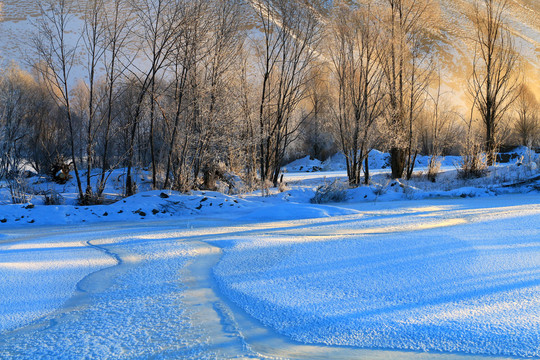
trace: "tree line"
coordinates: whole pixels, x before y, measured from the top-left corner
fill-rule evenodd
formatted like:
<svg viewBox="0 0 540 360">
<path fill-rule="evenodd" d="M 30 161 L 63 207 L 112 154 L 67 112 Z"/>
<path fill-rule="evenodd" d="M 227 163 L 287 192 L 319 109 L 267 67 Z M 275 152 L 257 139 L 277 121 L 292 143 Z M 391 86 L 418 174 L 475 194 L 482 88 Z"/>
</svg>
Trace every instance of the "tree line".
<svg viewBox="0 0 540 360">
<path fill-rule="evenodd" d="M 67 167 L 75 176 L 80 203 L 99 202 L 113 169 L 125 168 L 125 196 L 137 192 L 136 168 L 148 168 L 153 188 L 186 191 L 196 188 L 215 189 L 217 178 L 227 181 L 227 174 L 238 174 L 253 188 L 279 184 L 282 164 L 297 152 L 323 158 L 338 150 L 345 154 L 349 183 L 354 186 L 369 182 L 369 153 L 373 148 L 390 151 L 392 178 L 412 177 L 416 158 L 420 153 L 433 155 L 429 170 L 435 177 L 438 157 L 455 150 L 462 137 L 460 150 L 476 159 L 486 153 L 485 164 L 493 164 L 496 151 L 510 133 L 520 144 L 532 146 L 539 142 L 538 102 L 521 77 L 519 55 L 504 21 L 508 0 L 478 0 L 471 12 L 475 30 L 469 80 L 464 85 L 471 103 L 470 114 L 459 112 L 447 99 L 443 84 L 444 65 L 437 50 L 436 2 L 429 0 L 325 1 L 277 0 L 91 0 L 79 5 L 67 0 L 41 2 L 41 17 L 36 25 L 30 71 L 22 71 L 15 64 L 4 69 L 0 81 L 0 178 L 16 176 L 23 165 L 29 164 L 36 172 L 53 174 Z"/>
</svg>

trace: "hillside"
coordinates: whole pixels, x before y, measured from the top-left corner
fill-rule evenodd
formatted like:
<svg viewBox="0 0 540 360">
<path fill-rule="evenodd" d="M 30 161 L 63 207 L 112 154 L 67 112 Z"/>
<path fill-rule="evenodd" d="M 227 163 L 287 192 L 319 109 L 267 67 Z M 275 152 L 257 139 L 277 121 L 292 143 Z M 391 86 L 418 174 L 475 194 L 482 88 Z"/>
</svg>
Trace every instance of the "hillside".
<svg viewBox="0 0 540 360">
<path fill-rule="evenodd" d="M 440 28 L 445 36 L 442 40 L 442 53 L 447 68 L 446 81 L 455 91 L 459 93 L 470 73 L 470 64 L 473 52 L 473 45 L 470 38 L 474 33 L 474 28 L 471 19 L 473 8 L 474 0 L 438 0 L 440 8 Z M 522 55 L 524 76 L 536 93 L 540 95 L 540 84 L 533 80 L 540 78 L 540 2 L 533 0 L 511 0 L 509 6 L 506 19 L 510 31 L 514 37 L 516 48 Z"/>
<path fill-rule="evenodd" d="M 472 43 L 470 38 L 473 34 L 473 26 L 470 15 L 475 0 L 436 0 L 432 18 L 439 28 L 432 32 L 437 39 L 438 51 L 446 69 L 444 75 L 446 85 L 454 92 L 454 101 L 458 104 L 463 102 L 464 84 L 470 73 L 470 60 L 472 56 Z M 540 82 L 532 80 L 540 78 L 540 2 L 536 0 L 511 0 L 507 17 L 509 29 L 513 35 L 517 49 L 523 55 L 525 76 L 536 93 L 540 95 Z M 3 35 L 0 41 L 0 64 L 4 66 L 11 61 L 22 62 L 27 58 L 31 42 L 32 25 L 36 20 L 39 12 L 37 3 L 33 0 L 7 0 L 0 3 L 0 31 Z"/>
</svg>

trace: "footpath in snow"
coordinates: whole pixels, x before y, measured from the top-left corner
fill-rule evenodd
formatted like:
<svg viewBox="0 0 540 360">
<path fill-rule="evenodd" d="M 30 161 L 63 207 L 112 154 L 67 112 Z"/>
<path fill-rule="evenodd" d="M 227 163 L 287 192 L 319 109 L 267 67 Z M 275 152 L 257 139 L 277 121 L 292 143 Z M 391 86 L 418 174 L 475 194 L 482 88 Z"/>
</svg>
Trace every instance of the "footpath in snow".
<svg viewBox="0 0 540 360">
<path fill-rule="evenodd" d="M 197 281 L 185 273 L 186 266 L 210 255 L 194 241 L 185 241 L 184 234 L 175 230 L 179 222 L 173 225 L 148 226 L 133 224 L 118 226 L 96 225 L 77 230 L 71 228 L 68 235 L 55 237 L 42 237 L 39 232 L 29 233 L 13 242 L 2 241 L 1 254 L 9 247 L 16 253 L 23 249 L 33 249 L 26 252 L 26 262 L 35 263 L 43 252 L 54 251 L 49 257 L 59 265 L 47 267 L 10 267 L 3 278 L 40 283 L 40 288 L 23 287 L 10 281 L 1 284 L 0 299 L 3 305 L 0 317 L 0 358 L 33 359 L 39 358 L 64 359 L 86 358 L 93 359 L 142 358 L 152 357 L 196 359 L 230 358 L 244 351 L 240 339 L 224 339 L 207 322 L 221 323 L 210 302 L 203 305 L 204 289 L 191 284 Z M 90 246 L 83 248 L 73 247 L 70 252 L 85 257 L 84 249 L 101 252 L 95 256 L 101 260 L 101 269 L 91 268 L 83 261 L 76 262 L 73 256 L 69 256 L 69 267 L 66 254 L 56 251 L 71 243 L 67 240 L 74 237 L 82 239 Z M 69 292 L 55 293 L 59 287 L 69 289 Z M 5 263 L 1 261 L 0 269 L 6 269 Z M 70 269 L 72 277 L 63 276 Z M 207 310 L 201 316 L 199 307 Z M 27 308 L 19 308 L 23 301 Z M 70 283 L 71 277 L 79 279 Z"/>
</svg>

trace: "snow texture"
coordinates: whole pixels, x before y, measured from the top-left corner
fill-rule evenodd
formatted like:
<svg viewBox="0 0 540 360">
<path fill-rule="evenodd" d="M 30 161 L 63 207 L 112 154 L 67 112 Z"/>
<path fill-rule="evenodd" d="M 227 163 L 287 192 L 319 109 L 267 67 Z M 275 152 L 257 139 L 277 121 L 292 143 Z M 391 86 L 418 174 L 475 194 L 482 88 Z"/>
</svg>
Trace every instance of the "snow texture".
<svg viewBox="0 0 540 360">
<path fill-rule="evenodd" d="M 301 342 L 376 348 L 530 357 L 540 357 L 540 195 L 439 202 L 410 205 L 401 203 L 365 207 L 363 214 L 334 218 L 328 223 L 275 225 L 274 230 L 258 237 L 237 239 L 227 244 L 224 257 L 215 269 L 215 275 L 223 292 L 248 313 L 279 332 Z"/>
<path fill-rule="evenodd" d="M 16 284 L 10 281 L 2 284 L 1 301 L 4 314 L 24 314 L 25 316 L 6 322 L 6 315 L 0 319 L 4 331 L 17 323 L 19 327 L 35 319 L 31 326 L 15 332 L 0 331 L 0 358 L 34 359 L 39 358 L 54 358 L 71 359 L 78 358 L 101 359 L 160 357 L 165 358 L 217 358 L 208 345 L 209 341 L 191 320 L 183 303 L 184 287 L 179 280 L 179 274 L 189 260 L 198 255 L 190 243 L 179 241 L 173 233 L 163 234 L 164 227 L 140 229 L 137 235 L 131 235 L 137 228 L 124 229 L 113 227 L 105 231 L 101 231 L 81 230 L 77 237 L 86 238 L 91 246 L 86 248 L 72 247 L 68 236 L 59 236 L 57 241 L 48 236 L 38 242 L 46 245 L 26 255 L 26 262 L 36 264 L 39 255 L 49 249 L 64 247 L 70 249 L 70 260 L 79 255 L 80 267 L 84 265 L 88 250 L 99 249 L 102 254 L 101 270 L 97 267 L 93 267 L 94 272 L 86 276 L 74 266 L 62 269 L 64 254 L 56 252 L 51 255 L 60 266 L 17 268 L 20 282 Z M 25 302 L 28 308 L 18 308 L 18 302 Z M 112 267 L 104 267 L 106 260 L 113 263 Z M 71 269 L 69 279 L 63 274 Z M 25 242 L 20 248 L 29 248 Z M 53 307 L 61 308 L 51 313 Z M 7 263 L 0 263 L 1 270 Z M 73 279 L 79 283 L 65 281 Z M 58 288 L 65 291 L 57 293 Z"/>
</svg>

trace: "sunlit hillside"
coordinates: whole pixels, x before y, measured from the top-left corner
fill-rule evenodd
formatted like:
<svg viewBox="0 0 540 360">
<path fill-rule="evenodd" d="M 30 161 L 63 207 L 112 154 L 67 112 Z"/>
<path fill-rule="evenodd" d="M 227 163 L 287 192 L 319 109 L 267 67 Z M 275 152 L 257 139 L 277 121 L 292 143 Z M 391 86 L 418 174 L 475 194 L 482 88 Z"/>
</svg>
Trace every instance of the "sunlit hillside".
<svg viewBox="0 0 540 360">
<path fill-rule="evenodd" d="M 473 15 L 475 0 L 434 0 L 431 9 L 431 23 L 425 25 L 433 27 L 430 32 L 436 41 L 438 56 L 444 67 L 444 82 L 453 92 L 456 103 L 461 105 L 465 103 L 464 95 L 467 81 L 471 71 L 471 64 L 474 52 L 474 39 L 475 29 L 472 19 Z M 511 33 L 514 37 L 515 48 L 522 56 L 522 74 L 531 88 L 540 95 L 540 66 L 540 1 L 534 0 L 511 0 L 505 18 Z"/>
<path fill-rule="evenodd" d="M 440 8 L 440 30 L 444 36 L 442 40 L 442 54 L 448 70 L 446 77 L 447 83 L 451 85 L 454 90 L 459 91 L 470 74 L 470 65 L 473 54 L 473 43 L 470 38 L 474 35 L 474 28 L 471 18 L 474 0 L 438 0 Z M 506 21 L 509 27 L 509 31 L 513 34 L 516 48 L 521 54 L 523 58 L 523 75 L 530 86 L 535 89 L 536 94 L 540 94 L 540 84 L 535 79 L 540 78 L 540 2 L 535 0 L 511 0 L 509 4 L 509 10 L 506 15 Z"/>
<path fill-rule="evenodd" d="M 470 75 L 470 67 L 473 50 L 471 38 L 475 34 L 471 16 L 474 0 L 435 0 L 432 10 L 434 22 L 437 28 L 433 30 L 433 35 L 437 40 L 437 51 L 444 66 L 444 83 L 452 90 L 456 105 L 461 105 L 465 104 L 464 91 L 466 84 L 466 80 Z M 534 0 L 511 0 L 509 4 L 509 10 L 506 15 L 506 20 L 514 37 L 516 47 L 523 57 L 523 72 L 531 88 L 540 95 L 540 82 L 535 80 L 540 78 L 540 1 Z M 0 63 L 4 65 L 11 61 L 24 62 L 31 54 L 31 33 L 39 12 L 38 2 L 31 0 L 5 0 L 0 2 L 0 32 L 2 36 L 0 40 Z"/>
</svg>

